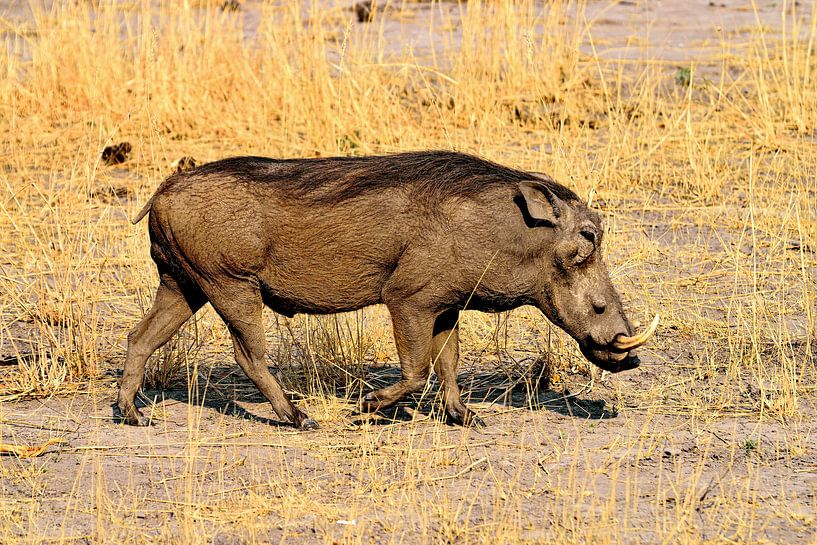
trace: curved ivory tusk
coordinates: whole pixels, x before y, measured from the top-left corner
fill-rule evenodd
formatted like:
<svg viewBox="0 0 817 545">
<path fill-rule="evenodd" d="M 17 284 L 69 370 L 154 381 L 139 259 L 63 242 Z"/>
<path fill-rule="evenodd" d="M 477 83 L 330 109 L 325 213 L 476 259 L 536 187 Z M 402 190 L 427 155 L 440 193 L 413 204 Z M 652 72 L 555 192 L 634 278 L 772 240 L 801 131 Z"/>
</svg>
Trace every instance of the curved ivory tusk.
<svg viewBox="0 0 817 545">
<path fill-rule="evenodd" d="M 611 346 L 616 349 L 624 351 L 633 349 L 641 346 L 647 342 L 652 337 L 656 330 L 660 320 L 658 315 L 656 315 L 647 329 L 642 334 L 630 337 L 624 335 L 620 335 L 615 338 Z"/>
</svg>

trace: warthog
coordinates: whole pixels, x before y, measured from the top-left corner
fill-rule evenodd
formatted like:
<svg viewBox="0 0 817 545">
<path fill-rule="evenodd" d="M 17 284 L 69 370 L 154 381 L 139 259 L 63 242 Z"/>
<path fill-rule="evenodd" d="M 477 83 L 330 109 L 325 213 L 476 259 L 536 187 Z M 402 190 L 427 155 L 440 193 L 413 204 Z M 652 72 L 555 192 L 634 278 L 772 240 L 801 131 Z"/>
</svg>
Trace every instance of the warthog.
<svg viewBox="0 0 817 545">
<path fill-rule="evenodd" d="M 461 153 L 434 151 L 369 157 L 283 160 L 255 157 L 225 159 L 169 176 L 133 221 L 137 222 L 149 213 L 151 255 L 158 268 L 160 282 L 152 308 L 128 336 L 128 350 L 118 400 L 119 415 L 127 424 L 144 425 L 148 423 L 133 403 L 149 356 L 208 301 L 230 328 L 237 362 L 268 400 L 279 417 L 301 428 L 317 428 L 317 423 L 292 404 L 266 366 L 262 305 L 284 315 L 338 313 L 384 302 L 390 312 L 402 371 L 401 381 L 363 396 L 363 410 L 384 408 L 425 386 L 432 364 L 441 382 L 444 405 L 451 420 L 467 425 L 483 425 L 483 421 L 464 405 L 456 380 L 459 314 L 464 308 L 490 312 L 505 311 L 532 304 L 576 340 L 586 358 L 603 369 L 615 372 L 636 367 L 639 359 L 629 352 L 644 342 L 651 332 L 635 337 L 599 252 L 603 233 L 599 216 L 584 205 L 576 194 L 544 175 L 516 170 Z"/>
</svg>

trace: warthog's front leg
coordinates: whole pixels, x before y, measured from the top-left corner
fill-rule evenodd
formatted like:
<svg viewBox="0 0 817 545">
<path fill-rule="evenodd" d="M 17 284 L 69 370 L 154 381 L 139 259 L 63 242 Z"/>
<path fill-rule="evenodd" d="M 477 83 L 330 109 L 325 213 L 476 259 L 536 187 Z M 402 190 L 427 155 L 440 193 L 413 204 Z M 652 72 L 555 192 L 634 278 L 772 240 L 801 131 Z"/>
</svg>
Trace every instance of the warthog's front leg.
<svg viewBox="0 0 817 545">
<path fill-rule="evenodd" d="M 457 375 L 456 371 L 459 355 L 459 346 L 458 327 L 459 311 L 451 310 L 443 313 L 435 320 L 432 350 L 432 357 L 435 371 L 441 383 L 443 400 L 448 415 L 456 422 L 466 426 L 485 427 L 485 422 L 463 403 L 457 381 Z"/>
<path fill-rule="evenodd" d="M 366 394 L 360 404 L 363 411 L 373 411 L 389 407 L 408 394 L 423 389 L 430 373 L 430 362 L 434 316 L 426 311 L 420 310 L 402 301 L 400 305 L 387 303 L 392 318 L 395 342 L 401 366 L 402 379 L 395 384 Z"/>
</svg>

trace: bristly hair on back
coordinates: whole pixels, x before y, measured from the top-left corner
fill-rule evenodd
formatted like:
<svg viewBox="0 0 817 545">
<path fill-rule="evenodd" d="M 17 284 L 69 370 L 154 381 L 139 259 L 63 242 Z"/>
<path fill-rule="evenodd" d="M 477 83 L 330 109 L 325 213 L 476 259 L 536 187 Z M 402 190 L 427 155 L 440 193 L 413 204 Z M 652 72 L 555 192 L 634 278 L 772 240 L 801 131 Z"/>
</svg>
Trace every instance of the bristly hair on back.
<svg viewBox="0 0 817 545">
<path fill-rule="evenodd" d="M 417 151 L 389 155 L 298 159 L 276 159 L 260 157 L 235 157 L 209 163 L 183 174 L 189 176 L 223 175 L 244 183 L 272 184 L 283 192 L 289 192 L 295 197 L 321 202 L 337 202 L 373 192 L 395 188 L 407 188 L 416 199 L 437 200 L 472 196 L 492 186 L 514 185 L 527 180 L 536 180 L 546 185 L 560 198 L 567 201 L 580 201 L 575 193 L 545 176 L 510 168 L 467 154 L 448 151 Z"/>
</svg>

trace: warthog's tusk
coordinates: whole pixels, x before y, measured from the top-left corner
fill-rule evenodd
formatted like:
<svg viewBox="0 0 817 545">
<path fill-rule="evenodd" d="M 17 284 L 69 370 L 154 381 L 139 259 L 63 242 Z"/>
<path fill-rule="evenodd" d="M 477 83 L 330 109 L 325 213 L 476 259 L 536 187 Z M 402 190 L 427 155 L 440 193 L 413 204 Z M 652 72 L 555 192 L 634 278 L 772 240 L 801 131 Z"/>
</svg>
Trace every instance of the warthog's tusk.
<svg viewBox="0 0 817 545">
<path fill-rule="evenodd" d="M 659 316 L 656 315 L 647 329 L 642 334 L 630 337 L 631 336 L 620 335 L 615 338 L 611 346 L 618 350 L 624 351 L 633 349 L 641 346 L 649 340 L 655 332 L 659 323 Z"/>
</svg>

